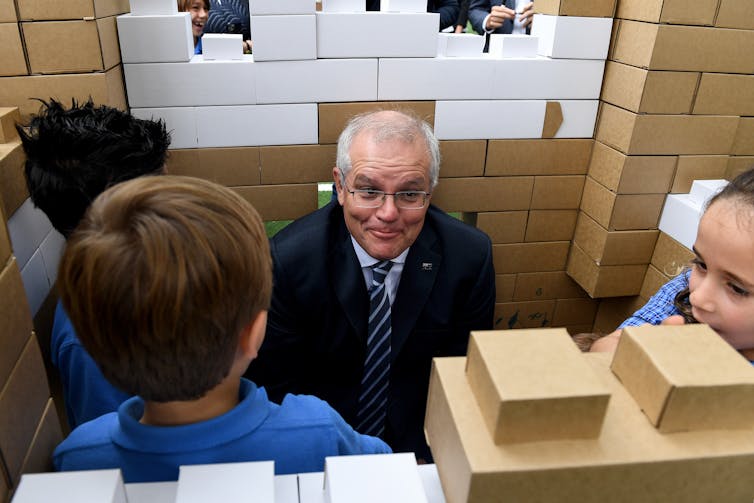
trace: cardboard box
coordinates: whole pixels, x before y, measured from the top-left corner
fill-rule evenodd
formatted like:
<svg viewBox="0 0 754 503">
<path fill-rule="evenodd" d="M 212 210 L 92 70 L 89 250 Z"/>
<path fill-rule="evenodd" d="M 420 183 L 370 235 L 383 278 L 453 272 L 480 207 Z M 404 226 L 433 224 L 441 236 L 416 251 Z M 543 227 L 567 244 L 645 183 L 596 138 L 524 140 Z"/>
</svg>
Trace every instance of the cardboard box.
<svg viewBox="0 0 754 503">
<path fill-rule="evenodd" d="M 639 295 L 643 299 L 647 301 L 660 290 L 659 289 L 672 278 L 669 277 L 663 274 L 656 268 L 651 263 L 648 267 Z"/>
<path fill-rule="evenodd" d="M 318 103 L 319 131 L 318 135 L 320 144 L 337 143 L 338 138 L 350 118 L 358 114 L 372 111 L 385 110 L 403 110 L 412 112 L 430 125 L 434 125 L 435 103 L 431 101 L 417 101 L 413 102 L 383 102 L 361 103 Z"/>
<path fill-rule="evenodd" d="M 609 231 L 601 226 L 586 214 L 581 212 L 578 219 L 573 240 L 585 253 L 599 265 L 603 266 L 608 265 L 646 264 L 650 262 L 658 236 L 659 231 L 655 230 L 621 231 Z"/>
<path fill-rule="evenodd" d="M 53 20 L 80 20 L 86 18 L 102 18 L 130 12 L 129 0 L 71 0 L 63 2 L 52 0 L 16 0 L 19 14 L 19 20 L 24 21 Z"/>
<path fill-rule="evenodd" d="M 0 144 L 0 201 L 4 207 L 4 213 L 9 219 L 29 196 L 24 173 L 24 166 L 26 159 L 20 139 L 8 143 Z M 3 261 L 0 265 L 4 265 Z"/>
<path fill-rule="evenodd" d="M 754 4 L 746 0 L 721 0 L 714 26 L 728 28 L 754 29 Z"/>
<path fill-rule="evenodd" d="M 254 206 L 264 221 L 292 220 L 305 215 L 317 209 L 317 184 L 297 184 L 295 185 L 275 185 L 231 187 Z"/>
<path fill-rule="evenodd" d="M 227 34 L 207 33 L 202 36 L 202 52 L 204 60 L 241 60 L 243 55 L 243 40 L 241 34 Z"/>
<path fill-rule="evenodd" d="M 577 209 L 567 210 L 540 210 L 530 209 L 524 242 L 559 241 L 570 241 L 573 237 L 578 211 Z"/>
<path fill-rule="evenodd" d="M 567 176 L 535 176 L 531 202 L 531 209 L 578 209 L 581 198 L 585 177 L 584 175 L 571 175 Z"/>
<path fill-rule="evenodd" d="M 260 165 L 261 183 L 267 185 L 271 184 L 331 182 L 333 178 L 332 170 L 336 162 L 336 149 L 334 145 L 296 145 L 298 146 L 260 147 Z"/>
<path fill-rule="evenodd" d="M 4 320 L 3 350 L 0 356 L 0 389 L 7 382 L 13 368 L 30 338 L 33 330 L 31 314 L 25 292 L 19 269 L 15 258 L 11 258 L 6 264 L 6 260 L 2 261 L 4 267 L 0 275 L 0 314 Z"/>
<path fill-rule="evenodd" d="M 270 15 L 293 14 L 314 14 L 316 2 L 312 0 L 291 0 L 284 2 L 280 2 L 276 0 L 258 0 L 248 7 L 251 15 Z"/>
<path fill-rule="evenodd" d="M 471 212 L 520 210 L 529 209 L 533 184 L 533 177 L 476 177 L 474 178 L 453 178 L 443 179 L 434 190 L 431 202 L 448 212 L 458 211 Z"/>
<path fill-rule="evenodd" d="M 582 331 L 591 331 L 591 327 L 593 325 L 599 301 L 594 299 L 586 298 L 576 298 L 572 299 L 557 299 L 554 316 L 551 324 L 556 327 L 590 327 L 588 330 L 579 330 Z"/>
<path fill-rule="evenodd" d="M 174 15 L 161 15 L 137 16 L 126 14 L 117 17 L 117 27 L 123 63 L 178 62 L 188 62 L 194 54 L 194 44 L 190 16 L 189 12 L 181 12 Z"/>
<path fill-rule="evenodd" d="M 527 211 L 505 211 L 503 212 L 484 212 L 478 213 L 475 226 L 484 232 L 489 236 L 493 243 L 519 243 L 524 241 L 528 215 Z"/>
<path fill-rule="evenodd" d="M 34 254 L 39 251 L 45 239 L 52 230 L 52 226 L 45 213 L 34 205 L 31 199 L 27 198 L 13 215 L 8 220 L 7 226 L 9 235 L 13 244 L 13 252 L 20 268 L 23 271 Z"/>
<path fill-rule="evenodd" d="M 0 267 L 4 267 L 8 264 L 11 257 L 12 251 L 11 243 L 6 224 L 7 220 L 4 214 L 2 205 L 0 205 L 0 222 L 3 222 L 3 225 L 0 225 Z"/>
<path fill-rule="evenodd" d="M 740 157 L 730 157 L 728 162 L 728 166 L 725 178 L 731 180 L 743 172 L 754 167 L 754 156 L 742 156 Z"/>
<path fill-rule="evenodd" d="M 612 104 L 636 113 L 661 114 L 688 114 L 691 110 L 700 77 L 699 72 L 683 72 L 647 70 L 609 60 L 606 64 L 601 99 Z"/>
<path fill-rule="evenodd" d="M 329 456 L 325 458 L 324 501 L 328 503 L 348 503 L 356 501 L 373 502 L 389 501 L 397 503 L 428 503 L 416 463 L 416 459 L 413 453 L 397 453 L 395 454 L 383 454 L 340 456 Z"/>
<path fill-rule="evenodd" d="M 494 328 L 497 330 L 505 330 L 549 327 L 554 316 L 556 300 L 542 300 L 535 301 L 496 303 L 494 313 Z"/>
<path fill-rule="evenodd" d="M 260 184 L 260 153 L 258 147 L 241 147 L 237 148 L 223 148 L 201 149 L 171 150 L 168 157 L 167 169 L 168 173 L 177 175 L 192 176 L 213 181 L 222 185 L 231 186 L 256 185 Z"/>
<path fill-rule="evenodd" d="M 317 26 L 314 13 L 306 15 L 251 15 L 251 30 L 254 35 L 254 41 L 253 53 L 255 61 L 274 61 L 313 60 L 317 58 Z"/>
<path fill-rule="evenodd" d="M 514 58 L 536 58 L 539 44 L 539 38 L 531 35 L 509 34 L 501 34 L 491 33 L 489 39 L 489 46 L 488 51 L 489 55 L 497 59 Z"/>
<path fill-rule="evenodd" d="M 27 75 L 28 71 L 19 29 L 18 23 L 0 23 L 0 76 Z"/>
<path fill-rule="evenodd" d="M 631 230 L 656 229 L 659 218 L 665 198 L 665 194 L 616 194 L 587 176 L 585 183 L 581 204 L 581 210 L 592 218 L 603 227 L 610 231 L 617 230 Z"/>
<path fill-rule="evenodd" d="M 696 240 L 698 225 L 704 210 L 702 205 L 698 202 L 693 200 L 688 194 L 669 194 L 664 205 L 659 223 L 659 229 L 691 250 Z"/>
<path fill-rule="evenodd" d="M 703 73 L 701 79 L 693 109 L 693 114 L 754 116 L 754 75 L 738 75 Z"/>
<path fill-rule="evenodd" d="M 521 273 L 517 275 L 515 283 L 515 289 L 512 300 L 518 301 L 539 300 L 564 299 L 573 298 L 585 298 L 587 295 L 580 286 L 576 283 L 563 271 L 554 271 L 550 272 L 543 272 Z"/>
<path fill-rule="evenodd" d="M 51 397 L 47 402 L 42 419 L 39 424 L 36 431 L 23 463 L 21 472 L 25 473 L 50 472 L 54 470 L 51 454 L 57 446 L 63 439 L 60 420 L 57 413 L 55 403 Z"/>
<path fill-rule="evenodd" d="M 484 38 L 474 34 L 470 34 L 462 33 L 458 34 L 454 33 L 441 33 L 438 34 L 438 46 L 437 55 L 445 57 L 474 57 L 482 55 L 484 47 Z M 426 5 L 424 8 L 426 13 Z"/>
<path fill-rule="evenodd" d="M 593 371 L 584 360 L 565 329 L 557 329 L 471 332 L 466 365 L 466 375 L 490 434 L 495 444 L 598 437 L 609 399 L 609 392 L 595 377 Z M 555 372 L 552 367 L 553 358 L 560 364 Z"/>
<path fill-rule="evenodd" d="M 570 242 L 566 241 L 554 242 L 521 243 L 509 244 L 493 244 L 493 259 L 496 273 L 514 273 L 529 272 L 562 271 L 565 267 Z"/>
<path fill-rule="evenodd" d="M 731 151 L 731 155 L 754 155 L 754 118 L 741 117 Z"/>
<path fill-rule="evenodd" d="M 611 58 L 619 62 L 652 70 L 670 70 L 700 72 L 733 73 L 754 74 L 754 53 L 750 52 L 754 47 L 754 31 L 688 26 L 662 25 L 623 20 L 620 24 Z M 697 12 L 697 10 L 684 7 L 685 12 Z M 716 4 L 716 0 L 706 0 L 712 2 Z"/>
<path fill-rule="evenodd" d="M 607 386 L 611 395 L 600 438 L 596 439 L 494 445 L 489 437 L 482 414 L 464 374 L 465 357 L 435 359 L 431 379 L 425 427 L 448 502 L 487 503 L 499 502 L 503 494 L 512 501 L 576 501 L 588 503 L 614 501 L 623 493 L 627 500 L 657 500 L 666 502 L 745 501 L 754 493 L 754 484 L 748 476 L 753 456 L 752 429 L 690 432 L 679 436 L 660 433 L 646 419 L 634 400 L 609 370 L 609 354 L 584 354 L 583 358 L 591 365 L 599 380 Z"/>
<path fill-rule="evenodd" d="M 592 149 L 593 139 L 539 139 L 537 140 L 489 140 L 488 145 L 488 154 L 486 159 L 485 176 L 536 175 L 577 175 L 586 173 Z"/>
<path fill-rule="evenodd" d="M 688 266 L 694 257 L 692 250 L 686 247 L 665 233 L 660 231 L 658 238 L 651 260 L 651 265 L 658 269 L 664 275 L 670 277 L 674 277 L 680 273 L 684 267 Z"/>
<path fill-rule="evenodd" d="M 552 58 L 569 59 L 586 59 L 605 60 L 607 56 L 612 26 L 612 18 L 602 17 L 553 16 L 542 14 L 535 14 L 531 27 L 531 36 L 539 37 L 538 54 Z"/>
<path fill-rule="evenodd" d="M 108 470 L 99 470 L 51 473 L 29 474 L 24 475 L 14 497 L 14 503 L 32 503 L 40 501 L 56 501 L 62 503 L 127 503 L 126 494 L 120 470 L 115 468 Z"/>
<path fill-rule="evenodd" d="M 589 166 L 589 176 L 599 183 L 617 194 L 663 193 L 668 191 L 676 168 L 677 156 L 628 156 L 600 142 L 595 142 Z"/>
<path fill-rule="evenodd" d="M 670 191 L 672 193 L 688 193 L 691 189 L 692 184 L 694 180 L 708 180 L 725 178 L 728 160 L 728 156 L 679 156 L 676 171 Z"/>
<path fill-rule="evenodd" d="M 185 465 L 179 469 L 176 503 L 198 503 L 213 500 L 231 503 L 248 500 L 250 484 L 254 489 L 254 500 L 263 503 L 275 503 L 274 484 L 274 461 L 260 461 L 258 462 L 219 463 L 213 464 Z"/>
<path fill-rule="evenodd" d="M 496 296 L 496 302 L 500 303 L 505 302 L 509 302 L 513 300 L 513 298 L 517 280 L 517 274 L 496 274 L 495 278 Z"/>
<path fill-rule="evenodd" d="M 171 482 L 158 482 L 132 483 L 126 484 L 125 488 L 128 502 L 131 503 L 175 503 L 175 499 L 177 491 L 177 482 L 173 481 Z"/>
<path fill-rule="evenodd" d="M 628 2 L 619 2 L 616 14 L 617 18 L 656 23 L 690 25 L 712 25 L 714 20 L 718 4 L 718 0 L 702 0 L 694 3 L 693 8 L 684 0 L 635 0 Z"/>
<path fill-rule="evenodd" d="M 0 143 L 8 143 L 19 138 L 15 125 L 21 123 L 21 119 L 19 111 L 17 107 L 0 107 Z"/>
<path fill-rule="evenodd" d="M 624 265 L 612 265 L 604 266 L 598 264 L 581 249 L 575 242 L 571 247 L 566 268 L 567 273 L 593 298 L 612 297 L 635 295 L 639 294 L 645 273 L 648 264 Z"/>
<path fill-rule="evenodd" d="M 148 120 L 164 120 L 167 129 L 171 135 L 170 149 L 198 148 L 197 127 L 197 108 L 191 107 L 167 107 L 165 108 L 131 108 L 131 114 L 138 118 Z"/>
<path fill-rule="evenodd" d="M 593 331 L 597 333 L 607 334 L 612 332 L 626 319 L 631 316 L 634 312 L 645 304 L 646 300 L 636 296 L 630 296 L 626 297 L 601 298 L 594 322 Z"/>
<path fill-rule="evenodd" d="M 662 432 L 694 431 L 708 429 L 750 429 L 754 423 L 754 373 L 749 362 L 707 325 L 686 325 L 682 326 L 645 326 L 624 328 L 611 365 L 612 370 L 631 394 L 652 423 Z M 678 358 L 678 347 L 683 347 L 683 358 Z"/>
<path fill-rule="evenodd" d="M 612 18 L 615 11 L 615 0 L 539 0 L 534 7 L 536 13 L 565 16 L 602 17 L 607 17 Z"/>
<path fill-rule="evenodd" d="M 11 77 L 0 78 L 0 106 L 18 106 L 23 122 L 30 120 L 30 116 L 40 110 L 40 103 L 33 99 L 39 97 L 54 98 L 64 103 L 69 103 L 72 98 L 84 103 L 90 96 L 97 105 L 108 105 L 123 110 L 127 110 L 123 81 L 122 69 L 119 65 L 106 72 L 98 72 L 86 74 L 77 74 Z"/>
<path fill-rule="evenodd" d="M 14 0 L 0 0 L 0 23 L 16 23 L 18 20 Z"/>
<path fill-rule="evenodd" d="M 458 140 L 456 141 L 440 141 L 441 167 L 440 173 L 443 178 L 454 177 L 470 177 L 483 176 L 484 172 L 487 144 L 487 140 Z"/>
<path fill-rule="evenodd" d="M 133 15 L 170 15 L 178 13 L 177 3 L 169 0 L 129 0 L 130 8 L 130 13 Z"/>
<path fill-rule="evenodd" d="M 604 103 L 601 109 L 596 135 L 597 140 L 630 155 L 668 155 L 689 154 L 712 155 L 716 154 L 727 155 L 730 151 L 738 124 L 740 118 L 732 116 L 647 115 L 639 115 Z"/>
<path fill-rule="evenodd" d="M 604 60 L 556 59 L 540 56 L 535 58 L 523 58 L 494 60 L 493 65 L 495 71 L 489 99 L 531 99 L 560 100 L 595 100 L 599 98 L 604 72 Z"/>
<path fill-rule="evenodd" d="M 21 23 L 31 74 L 43 74 L 84 72 L 107 70 L 120 63 L 120 52 L 115 17 L 108 17 L 95 20 L 67 21 L 29 22 Z M 72 50 L 59 51 L 61 41 L 67 41 Z"/>
</svg>

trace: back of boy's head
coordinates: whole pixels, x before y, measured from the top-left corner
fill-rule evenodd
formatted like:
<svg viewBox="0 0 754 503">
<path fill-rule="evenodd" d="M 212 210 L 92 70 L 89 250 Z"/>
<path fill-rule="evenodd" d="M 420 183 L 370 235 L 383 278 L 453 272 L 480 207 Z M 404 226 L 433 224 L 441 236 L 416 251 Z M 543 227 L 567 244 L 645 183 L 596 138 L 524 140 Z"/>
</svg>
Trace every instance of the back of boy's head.
<svg viewBox="0 0 754 503">
<path fill-rule="evenodd" d="M 28 129 L 17 126 L 27 158 L 25 169 L 27 185 L 32 200 L 48 217 L 55 228 L 67 237 L 81 219 L 89 204 L 106 188 L 116 183 L 144 175 L 161 174 L 164 168 L 170 137 L 162 121 L 142 120 L 109 106 L 95 106 L 91 100 L 79 105 L 74 99 L 69 110 L 57 101 L 44 102 L 40 113 L 32 117 Z"/>
<path fill-rule="evenodd" d="M 272 264 L 265 229 L 255 209 L 235 192 L 214 183 L 194 178 L 167 175 L 162 177 L 144 177 L 121 183 L 109 189 L 97 198 L 69 239 L 60 264 L 58 284 L 62 301 L 82 342 L 109 381 L 126 392 L 157 402 L 198 399 L 228 375 L 238 348 L 238 334 L 263 310 L 268 309 L 272 285 Z"/>
</svg>

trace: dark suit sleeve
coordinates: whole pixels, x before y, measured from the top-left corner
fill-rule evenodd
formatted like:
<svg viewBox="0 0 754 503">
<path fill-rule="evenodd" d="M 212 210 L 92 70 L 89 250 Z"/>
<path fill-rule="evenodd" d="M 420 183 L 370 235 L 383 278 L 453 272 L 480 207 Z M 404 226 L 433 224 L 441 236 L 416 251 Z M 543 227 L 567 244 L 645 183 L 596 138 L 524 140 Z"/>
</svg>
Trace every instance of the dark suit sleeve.
<svg viewBox="0 0 754 503">
<path fill-rule="evenodd" d="M 459 14 L 460 7 L 459 6 L 458 0 L 437 0 L 428 2 L 428 11 L 440 13 L 440 30 L 444 29 L 450 26 L 454 26 Z"/>
<path fill-rule="evenodd" d="M 486 33 L 483 24 L 485 17 L 490 13 L 492 2 L 488 0 L 470 0 L 469 7 L 468 17 L 471 22 L 472 26 L 476 32 L 482 35 Z"/>
</svg>

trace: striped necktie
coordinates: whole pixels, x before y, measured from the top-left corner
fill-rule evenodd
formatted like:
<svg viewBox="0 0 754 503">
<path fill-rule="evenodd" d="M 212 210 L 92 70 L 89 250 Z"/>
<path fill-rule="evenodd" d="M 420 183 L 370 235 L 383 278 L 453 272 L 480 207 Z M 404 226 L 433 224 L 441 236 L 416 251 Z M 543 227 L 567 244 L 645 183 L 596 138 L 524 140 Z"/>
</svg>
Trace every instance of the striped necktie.
<svg viewBox="0 0 754 503">
<path fill-rule="evenodd" d="M 394 264 L 390 261 L 383 261 L 372 266 L 373 280 L 369 291 L 370 297 L 370 306 L 366 355 L 359 399 L 359 409 L 356 422 L 356 430 L 362 433 L 375 436 L 380 436 L 384 433 L 388 394 L 390 366 L 391 334 L 390 304 L 384 282 L 387 275 Z"/>
</svg>

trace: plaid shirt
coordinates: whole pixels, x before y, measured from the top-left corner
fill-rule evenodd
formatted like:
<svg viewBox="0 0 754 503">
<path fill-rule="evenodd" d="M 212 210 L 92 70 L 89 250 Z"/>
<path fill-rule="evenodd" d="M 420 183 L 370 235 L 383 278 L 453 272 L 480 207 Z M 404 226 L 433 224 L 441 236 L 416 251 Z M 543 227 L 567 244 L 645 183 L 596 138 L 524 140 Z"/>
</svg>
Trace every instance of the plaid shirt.
<svg viewBox="0 0 754 503">
<path fill-rule="evenodd" d="M 687 269 L 661 287 L 644 306 L 635 312 L 631 317 L 627 319 L 618 327 L 619 329 L 628 326 L 635 326 L 646 324 L 659 325 L 663 320 L 672 315 L 677 315 L 681 314 L 674 304 L 674 300 L 677 294 L 689 286 L 690 269 Z"/>
</svg>

